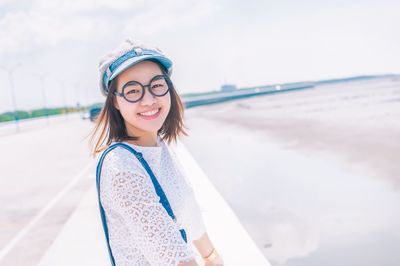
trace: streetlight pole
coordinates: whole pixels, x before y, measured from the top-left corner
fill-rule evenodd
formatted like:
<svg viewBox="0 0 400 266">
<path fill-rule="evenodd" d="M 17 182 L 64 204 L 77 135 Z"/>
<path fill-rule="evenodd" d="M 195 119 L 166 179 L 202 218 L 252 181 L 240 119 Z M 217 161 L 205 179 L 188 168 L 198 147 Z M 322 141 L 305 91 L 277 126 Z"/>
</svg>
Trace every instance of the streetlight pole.
<svg viewBox="0 0 400 266">
<path fill-rule="evenodd" d="M 41 73 L 36 73 L 35 75 L 39 77 L 41 85 L 42 94 L 45 112 L 47 125 L 49 125 L 49 114 L 47 106 L 46 96 L 45 89 L 45 78 L 46 78 L 45 74 Z"/>
<path fill-rule="evenodd" d="M 66 120 L 68 120 L 68 110 L 66 102 L 66 96 L 65 81 L 61 80 L 59 80 L 61 85 L 62 97 L 63 97 L 64 113 Z"/>
<path fill-rule="evenodd" d="M 19 116 L 17 110 L 16 99 L 14 90 L 13 73 L 17 67 L 18 67 L 22 64 L 18 63 L 17 64 L 10 68 L 8 68 L 4 66 L 0 66 L 0 69 L 4 70 L 8 73 L 9 77 L 10 86 L 11 90 L 12 102 L 14 112 L 14 116 L 16 127 L 16 132 L 19 132 L 20 129 L 19 124 Z"/>
<path fill-rule="evenodd" d="M 75 81 L 74 86 L 76 97 L 77 104 L 76 105 L 77 110 L 78 112 L 80 108 L 79 89 L 79 84 L 80 83 L 76 82 Z"/>
</svg>

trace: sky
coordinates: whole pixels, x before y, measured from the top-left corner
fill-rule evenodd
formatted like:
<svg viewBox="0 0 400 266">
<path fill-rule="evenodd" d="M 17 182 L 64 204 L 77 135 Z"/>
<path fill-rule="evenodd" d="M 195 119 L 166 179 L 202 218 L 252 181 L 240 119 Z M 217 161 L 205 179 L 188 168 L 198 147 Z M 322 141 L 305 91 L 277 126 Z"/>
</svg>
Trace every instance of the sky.
<svg viewBox="0 0 400 266">
<path fill-rule="evenodd" d="M 276 1 L 262 0 L 243 1 L 233 0 L 112 0 L 14 0 L 0 0 L 0 68 L 0 108 L 0 112 L 13 110 L 10 76 L 3 68 L 12 68 L 17 65 L 12 74 L 17 109 L 28 110 L 34 108 L 74 105 L 78 102 L 82 105 L 105 101 L 98 86 L 98 63 L 102 55 L 113 49 L 127 36 L 158 47 L 174 62 L 172 79 L 179 94 L 186 93 L 219 90 L 221 85 L 227 83 L 242 87 L 373 74 L 400 73 L 400 36 L 398 28 L 400 24 L 400 1 L 361 1 L 349 0 L 345 1 L 285 0 Z"/>
</svg>

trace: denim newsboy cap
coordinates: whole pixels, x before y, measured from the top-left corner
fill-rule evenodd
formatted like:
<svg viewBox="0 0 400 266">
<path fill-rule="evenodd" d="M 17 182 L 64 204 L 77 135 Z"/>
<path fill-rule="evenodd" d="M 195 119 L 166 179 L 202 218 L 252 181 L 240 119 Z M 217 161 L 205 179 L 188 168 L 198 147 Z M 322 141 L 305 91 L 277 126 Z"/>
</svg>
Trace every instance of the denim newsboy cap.
<svg viewBox="0 0 400 266">
<path fill-rule="evenodd" d="M 157 47 L 144 44 L 139 41 L 128 38 L 119 44 L 117 48 L 103 56 L 99 63 L 99 69 L 100 75 L 99 80 L 101 93 L 105 96 L 108 94 L 110 82 L 119 74 L 128 68 L 142 61 L 147 60 L 157 61 L 159 63 L 164 67 L 168 75 L 171 76 L 172 72 L 172 61 Z"/>
</svg>

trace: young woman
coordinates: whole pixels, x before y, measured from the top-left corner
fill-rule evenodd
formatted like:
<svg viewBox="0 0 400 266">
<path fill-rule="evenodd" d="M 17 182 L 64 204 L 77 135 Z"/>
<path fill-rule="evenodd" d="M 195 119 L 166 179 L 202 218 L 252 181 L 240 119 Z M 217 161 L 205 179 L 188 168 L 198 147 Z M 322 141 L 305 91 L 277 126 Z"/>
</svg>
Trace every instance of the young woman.
<svg viewBox="0 0 400 266">
<path fill-rule="evenodd" d="M 203 219 L 192 189 L 178 160 L 171 145 L 182 134 L 186 135 L 183 123 L 183 105 L 170 78 L 172 71 L 172 61 L 157 48 L 139 43 L 133 40 L 127 39 L 113 51 L 103 57 L 99 64 L 101 93 L 106 97 L 104 106 L 97 119 L 92 135 L 93 155 L 101 154 L 97 168 L 97 183 L 100 211 L 106 238 L 111 264 L 119 266 L 142 265 L 198 265 L 197 261 L 202 261 L 204 265 L 223 265 L 222 257 L 218 253 L 208 237 Z M 194 253 L 194 247 L 199 251 Z M 203 257 L 198 259 L 198 253 Z"/>
</svg>

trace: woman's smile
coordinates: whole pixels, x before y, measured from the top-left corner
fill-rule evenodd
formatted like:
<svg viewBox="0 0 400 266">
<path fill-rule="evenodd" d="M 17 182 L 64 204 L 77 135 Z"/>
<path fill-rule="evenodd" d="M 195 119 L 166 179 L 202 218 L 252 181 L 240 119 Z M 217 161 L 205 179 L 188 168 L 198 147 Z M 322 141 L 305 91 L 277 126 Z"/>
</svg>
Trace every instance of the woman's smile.
<svg viewBox="0 0 400 266">
<path fill-rule="evenodd" d="M 146 112 L 138 113 L 138 115 L 142 118 L 146 120 L 151 120 L 156 119 L 159 115 L 161 111 L 161 108 L 157 108 L 159 109 L 154 109 Z"/>
</svg>

